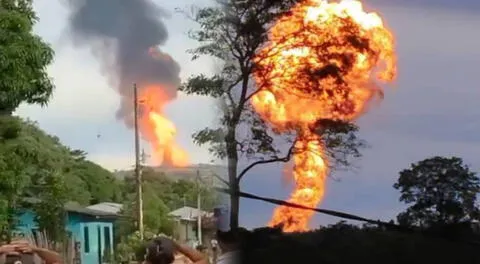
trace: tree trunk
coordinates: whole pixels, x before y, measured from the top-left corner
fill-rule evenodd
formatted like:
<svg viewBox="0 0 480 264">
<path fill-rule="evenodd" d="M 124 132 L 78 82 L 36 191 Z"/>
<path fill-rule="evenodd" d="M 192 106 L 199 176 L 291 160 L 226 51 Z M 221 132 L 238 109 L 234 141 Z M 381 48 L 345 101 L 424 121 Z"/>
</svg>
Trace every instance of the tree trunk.
<svg viewBox="0 0 480 264">
<path fill-rule="evenodd" d="M 231 195 L 230 198 L 230 208 L 231 206 L 230 213 L 230 226 L 231 230 L 233 230 L 239 227 L 239 196 L 237 195 Z M 238 183 L 235 183 L 231 185 L 230 189 L 232 193 L 236 193 L 240 190 L 239 189 Z"/>
<path fill-rule="evenodd" d="M 237 180 L 238 155 L 237 150 L 237 146 L 235 138 L 236 130 L 233 126 L 229 130 L 225 139 L 226 143 L 227 150 L 228 166 L 228 174 L 230 189 L 230 226 L 231 230 L 238 228 L 239 224 L 239 196 L 235 194 L 239 191 L 239 184 Z"/>
<path fill-rule="evenodd" d="M 10 197 L 7 201 L 8 205 L 7 206 L 7 228 L 6 237 L 7 243 L 11 243 L 13 238 L 13 233 L 16 227 L 16 214 L 17 210 L 15 200 L 15 198 Z"/>
</svg>

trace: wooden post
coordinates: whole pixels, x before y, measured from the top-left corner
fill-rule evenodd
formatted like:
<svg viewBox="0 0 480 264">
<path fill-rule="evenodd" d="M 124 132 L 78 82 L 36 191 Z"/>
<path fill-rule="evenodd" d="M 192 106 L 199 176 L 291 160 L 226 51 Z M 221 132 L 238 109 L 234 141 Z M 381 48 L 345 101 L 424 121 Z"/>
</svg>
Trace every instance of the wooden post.
<svg viewBox="0 0 480 264">
<path fill-rule="evenodd" d="M 137 187 L 137 214 L 138 212 L 137 221 L 139 234 L 142 241 L 144 237 L 143 214 L 143 206 L 142 187 L 142 183 L 140 157 L 140 142 L 139 138 L 138 115 L 138 101 L 137 86 L 138 85 L 134 84 L 134 121 L 135 143 L 135 175 Z"/>
<path fill-rule="evenodd" d="M 198 239 L 199 245 L 202 245 L 202 219 L 201 200 L 201 196 L 200 173 L 198 169 L 197 171 L 197 175 L 196 179 L 197 187 L 197 211 L 198 209 L 197 221 Z"/>
</svg>

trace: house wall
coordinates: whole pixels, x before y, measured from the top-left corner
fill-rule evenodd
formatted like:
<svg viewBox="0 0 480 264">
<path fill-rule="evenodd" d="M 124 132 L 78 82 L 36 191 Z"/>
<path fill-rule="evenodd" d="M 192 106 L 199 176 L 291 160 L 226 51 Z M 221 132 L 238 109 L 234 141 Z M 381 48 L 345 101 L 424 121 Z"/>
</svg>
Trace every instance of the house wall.
<svg viewBox="0 0 480 264">
<path fill-rule="evenodd" d="M 113 247 L 114 243 L 113 238 L 113 220 L 100 220 L 93 216 L 91 216 L 70 212 L 67 216 L 67 221 L 66 230 L 71 233 L 73 238 L 76 242 L 80 242 L 80 258 L 82 264 L 96 264 L 100 263 L 104 256 L 104 252 L 105 248 L 109 248 L 110 254 L 113 254 Z M 33 236 L 33 230 L 39 228 L 35 222 L 35 213 L 27 211 L 19 217 L 19 223 L 17 229 L 19 233 L 29 236 Z"/>
<path fill-rule="evenodd" d="M 176 225 L 175 236 L 179 241 L 179 242 L 188 244 L 192 246 L 194 241 L 197 241 L 197 222 L 195 221 L 177 220 Z M 210 247 L 210 242 L 214 236 L 216 229 L 202 229 L 202 240 L 201 244 L 205 246 Z"/>
<path fill-rule="evenodd" d="M 35 215 L 32 211 L 27 211 L 21 214 L 19 218 L 19 222 L 17 226 L 17 231 L 21 234 L 31 236 L 33 236 L 33 231 L 39 228 L 35 220 Z M 83 220 L 77 215 L 68 213 L 67 217 L 67 221 L 66 230 L 72 234 L 74 238 L 77 238 L 79 233 L 79 228 L 78 224 Z"/>
<path fill-rule="evenodd" d="M 176 233 L 181 243 L 188 243 L 188 242 L 196 240 L 197 236 L 196 231 L 194 228 L 196 222 L 190 221 L 181 220 L 177 220 L 176 225 Z"/>
<path fill-rule="evenodd" d="M 102 263 L 107 252 L 107 249 L 113 255 L 113 226 L 111 222 L 97 221 L 93 221 L 91 222 L 86 222 L 80 223 L 80 230 L 81 235 L 78 237 L 81 237 L 81 258 L 82 264 L 93 264 Z"/>
<path fill-rule="evenodd" d="M 35 221 L 35 217 L 34 213 L 30 211 L 26 211 L 25 213 L 21 214 L 19 218 L 19 222 L 17 228 L 18 233 L 23 234 L 29 236 L 33 235 L 32 230 L 37 229 L 37 225 Z"/>
</svg>

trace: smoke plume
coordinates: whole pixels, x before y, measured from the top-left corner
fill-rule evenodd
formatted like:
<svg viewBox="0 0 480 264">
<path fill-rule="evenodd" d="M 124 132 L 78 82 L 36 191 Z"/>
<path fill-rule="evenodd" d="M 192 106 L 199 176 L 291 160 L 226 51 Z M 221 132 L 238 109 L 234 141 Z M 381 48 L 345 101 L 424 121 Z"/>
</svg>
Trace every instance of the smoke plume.
<svg viewBox="0 0 480 264">
<path fill-rule="evenodd" d="M 121 96 L 121 105 L 117 112 L 117 118 L 125 121 L 126 125 L 131 127 L 133 119 L 133 83 L 137 83 L 140 95 L 142 93 L 141 89 L 154 84 L 167 102 L 175 99 L 180 81 L 179 75 L 180 67 L 168 54 L 161 52 L 158 47 L 166 42 L 168 35 L 165 24 L 160 20 L 167 17 L 167 13 L 150 0 L 67 0 L 70 11 L 69 24 L 69 34 L 75 45 L 79 47 L 88 47 L 100 62 L 105 75 Z"/>
</svg>

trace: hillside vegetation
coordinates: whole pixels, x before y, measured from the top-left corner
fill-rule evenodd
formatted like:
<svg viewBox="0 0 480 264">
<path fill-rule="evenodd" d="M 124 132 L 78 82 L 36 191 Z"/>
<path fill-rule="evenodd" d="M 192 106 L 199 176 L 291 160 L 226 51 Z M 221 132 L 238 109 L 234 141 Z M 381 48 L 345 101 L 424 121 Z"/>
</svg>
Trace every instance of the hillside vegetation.
<svg viewBox="0 0 480 264">
<path fill-rule="evenodd" d="M 63 229 L 62 215 L 64 211 L 63 207 L 66 202 L 75 202 L 84 206 L 102 202 L 116 202 L 125 205 L 121 217 L 126 221 L 118 221 L 117 240 L 134 232 L 134 227 L 132 219 L 135 215 L 134 209 L 135 195 L 135 183 L 132 177 L 126 177 L 120 180 L 111 172 L 86 158 L 87 154 L 83 151 L 71 149 L 61 143 L 59 139 L 46 133 L 38 127 L 38 123 L 13 116 L 0 116 L 0 232 L 7 240 L 17 223 L 18 218 L 16 213 L 25 208 L 32 209 L 38 214 L 38 221 L 40 226 L 54 233 Z M 202 195 L 202 207 L 207 210 L 212 208 L 218 199 L 209 186 L 203 184 L 198 187 L 195 182 L 188 180 L 172 180 L 163 173 L 146 168 L 143 173 L 144 179 L 144 198 L 145 226 L 148 231 L 172 234 L 172 222 L 167 216 L 169 212 L 185 205 L 196 206 L 198 190 Z M 25 198 L 35 198 L 41 201 L 38 205 L 24 204 Z M 62 236 L 61 232 L 53 235 L 52 240 Z"/>
</svg>

